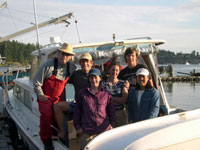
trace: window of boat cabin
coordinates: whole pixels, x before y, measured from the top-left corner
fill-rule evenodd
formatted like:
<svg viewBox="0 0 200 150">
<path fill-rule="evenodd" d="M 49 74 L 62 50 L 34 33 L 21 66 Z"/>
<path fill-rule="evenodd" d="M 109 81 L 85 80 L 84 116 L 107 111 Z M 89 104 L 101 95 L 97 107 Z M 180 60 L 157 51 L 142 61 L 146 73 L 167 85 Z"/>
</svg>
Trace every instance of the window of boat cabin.
<svg viewBox="0 0 200 150">
<path fill-rule="evenodd" d="M 65 90 L 66 96 L 66 101 L 69 102 L 75 102 L 75 90 L 73 85 L 71 84 L 66 84 Z"/>
<path fill-rule="evenodd" d="M 21 98 L 21 88 L 16 84 L 15 83 L 13 90 L 15 96 L 20 100 Z"/>
<path fill-rule="evenodd" d="M 31 109 L 32 108 L 32 104 L 30 95 L 29 91 L 28 91 L 24 89 L 24 103 L 27 107 Z"/>
<path fill-rule="evenodd" d="M 20 100 L 21 100 L 23 104 L 24 102 L 24 89 L 23 88 L 19 89 L 21 90 Z"/>
<path fill-rule="evenodd" d="M 25 105 L 29 108 L 31 109 L 31 103 L 32 105 L 30 95 L 28 91 L 22 88 L 16 84 L 15 83 L 13 91 L 15 96 L 16 96 L 18 100 L 19 100 Z"/>
</svg>

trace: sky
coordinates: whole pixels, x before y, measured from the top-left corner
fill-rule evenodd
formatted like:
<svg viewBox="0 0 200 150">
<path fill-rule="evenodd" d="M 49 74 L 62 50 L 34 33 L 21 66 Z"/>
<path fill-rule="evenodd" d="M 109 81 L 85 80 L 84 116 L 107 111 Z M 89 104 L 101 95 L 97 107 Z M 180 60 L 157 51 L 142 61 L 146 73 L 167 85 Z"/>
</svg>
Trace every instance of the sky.
<svg viewBox="0 0 200 150">
<path fill-rule="evenodd" d="M 65 42 L 73 44 L 77 44 L 80 40 L 83 43 L 110 41 L 112 40 L 112 35 L 115 34 L 117 40 L 141 37 L 150 37 L 153 39 L 158 39 L 167 40 L 164 45 L 158 46 L 162 49 L 169 50 L 175 52 L 190 53 L 194 50 L 200 53 L 200 0 L 35 0 L 38 23 L 39 23 L 61 16 L 73 11 L 74 17 L 68 20 L 71 24 L 66 28 L 66 24 L 50 25 L 39 29 L 40 44 L 42 45 L 49 44 L 50 38 L 59 36 L 61 38 L 61 42 Z M 0 0 L 0 5 L 7 1 L 7 8 L 0 8 L 0 37 L 4 37 L 8 35 L 32 26 L 35 22 L 34 17 L 33 0 Z M 18 40 L 19 42 L 30 43 L 36 43 L 37 40 L 36 35 L 36 31 L 32 31 L 32 32 L 19 36 L 11 40 Z M 75 20 L 78 20 L 77 24 L 75 24 Z"/>
</svg>

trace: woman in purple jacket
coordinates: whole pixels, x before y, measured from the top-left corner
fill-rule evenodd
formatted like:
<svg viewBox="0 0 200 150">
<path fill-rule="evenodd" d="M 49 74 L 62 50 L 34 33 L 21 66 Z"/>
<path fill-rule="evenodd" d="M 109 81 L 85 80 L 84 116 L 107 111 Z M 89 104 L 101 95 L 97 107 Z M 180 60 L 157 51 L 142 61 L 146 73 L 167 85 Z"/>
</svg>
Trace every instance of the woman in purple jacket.
<svg viewBox="0 0 200 150">
<path fill-rule="evenodd" d="M 101 73 L 99 69 L 94 68 L 89 71 L 89 72 L 88 76 L 90 84 L 89 88 L 82 89 L 78 94 L 76 100 L 75 108 L 74 113 L 74 125 L 77 131 L 77 134 L 81 136 L 80 139 L 80 144 L 82 150 L 90 140 L 97 135 L 112 128 L 114 126 L 115 120 L 114 111 L 114 107 L 111 101 L 112 97 L 110 94 L 101 87 L 100 86 L 101 77 Z"/>
</svg>

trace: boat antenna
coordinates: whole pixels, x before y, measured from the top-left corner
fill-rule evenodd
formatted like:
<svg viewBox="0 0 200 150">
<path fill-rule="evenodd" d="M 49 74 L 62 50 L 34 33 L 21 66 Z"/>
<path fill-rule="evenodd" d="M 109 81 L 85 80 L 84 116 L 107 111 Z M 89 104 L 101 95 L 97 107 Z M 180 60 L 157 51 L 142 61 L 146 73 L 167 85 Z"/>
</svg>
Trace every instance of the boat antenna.
<svg viewBox="0 0 200 150">
<path fill-rule="evenodd" d="M 7 4 L 8 6 L 7 2 L 4 2 L 1 6 L 0 4 L 0 8 L 4 8 L 3 7 L 7 8 Z"/>
<path fill-rule="evenodd" d="M 79 41 L 80 44 L 81 42 L 79 34 L 78 25 L 77 24 L 78 22 L 75 18 L 76 29 Z"/>
<path fill-rule="evenodd" d="M 34 13 L 35 23 L 36 28 L 37 42 L 39 50 L 39 57 L 41 53 L 40 49 L 40 45 L 39 32 L 38 28 L 37 15 L 35 4 L 35 0 L 33 0 Z"/>
<path fill-rule="evenodd" d="M 116 37 L 115 34 L 112 34 L 113 41 L 116 42 L 116 39 L 115 41 Z"/>
</svg>

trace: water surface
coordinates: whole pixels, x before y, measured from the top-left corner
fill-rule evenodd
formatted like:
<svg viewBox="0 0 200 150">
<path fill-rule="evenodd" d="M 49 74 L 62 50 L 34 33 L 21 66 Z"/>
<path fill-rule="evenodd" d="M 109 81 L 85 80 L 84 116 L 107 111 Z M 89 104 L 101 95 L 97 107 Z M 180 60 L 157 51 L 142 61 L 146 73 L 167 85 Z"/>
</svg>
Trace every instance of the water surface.
<svg viewBox="0 0 200 150">
<path fill-rule="evenodd" d="M 187 110 L 191 110 L 195 109 L 200 108 L 200 82 L 173 82 L 175 83 L 169 82 L 163 82 L 163 84 L 166 96 L 169 103 L 170 104 L 174 106 L 178 106 L 179 107 Z"/>
</svg>

